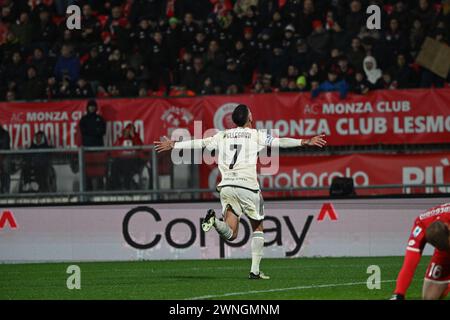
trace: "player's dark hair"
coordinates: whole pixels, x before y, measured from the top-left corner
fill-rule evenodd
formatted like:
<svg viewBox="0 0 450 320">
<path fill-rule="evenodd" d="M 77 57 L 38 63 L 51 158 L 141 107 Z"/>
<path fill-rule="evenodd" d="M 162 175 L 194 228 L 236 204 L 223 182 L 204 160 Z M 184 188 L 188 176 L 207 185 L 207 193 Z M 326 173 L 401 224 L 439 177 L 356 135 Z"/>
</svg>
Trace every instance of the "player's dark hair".
<svg viewBox="0 0 450 320">
<path fill-rule="evenodd" d="M 446 224 L 441 221 L 435 221 L 427 228 L 426 233 L 426 239 L 428 243 L 429 243 L 439 250 L 446 251 L 450 250 L 450 245 L 449 240 L 450 232 Z"/>
<path fill-rule="evenodd" d="M 234 110 L 232 114 L 232 119 L 235 124 L 240 127 L 244 126 L 247 123 L 249 114 L 249 110 L 247 106 L 243 104 L 239 104 Z"/>
</svg>

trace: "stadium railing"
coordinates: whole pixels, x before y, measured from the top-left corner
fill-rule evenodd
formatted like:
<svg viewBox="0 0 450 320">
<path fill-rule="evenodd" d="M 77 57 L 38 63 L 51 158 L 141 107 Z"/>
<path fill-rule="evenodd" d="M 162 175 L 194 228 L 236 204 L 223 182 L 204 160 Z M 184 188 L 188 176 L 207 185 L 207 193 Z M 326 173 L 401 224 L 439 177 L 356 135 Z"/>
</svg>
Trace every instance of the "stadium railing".
<svg viewBox="0 0 450 320">
<path fill-rule="evenodd" d="M 64 203 L 168 201 L 186 200 L 191 201 L 214 200 L 218 197 L 216 190 L 204 187 L 205 183 L 200 183 L 200 165 L 196 164 L 173 165 L 169 153 L 157 155 L 152 145 L 135 147 L 124 147 L 44 149 L 0 150 L 0 204 Z M 407 195 L 429 194 L 436 188 L 450 190 L 450 184 L 427 184 L 415 185 L 392 184 L 384 185 L 355 186 L 356 196 Z M 296 198 L 329 197 L 329 185 L 318 187 L 301 187 L 263 188 L 263 195 L 267 198 L 283 199 Z"/>
</svg>

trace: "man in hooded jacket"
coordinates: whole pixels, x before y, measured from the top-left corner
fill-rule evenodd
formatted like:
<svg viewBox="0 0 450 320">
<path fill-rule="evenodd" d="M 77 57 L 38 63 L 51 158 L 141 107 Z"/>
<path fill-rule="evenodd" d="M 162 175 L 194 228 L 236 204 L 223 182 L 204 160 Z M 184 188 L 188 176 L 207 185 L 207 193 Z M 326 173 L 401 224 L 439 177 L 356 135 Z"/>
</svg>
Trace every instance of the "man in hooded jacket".
<svg viewBox="0 0 450 320">
<path fill-rule="evenodd" d="M 87 113 L 81 119 L 79 124 L 81 133 L 82 143 L 83 147 L 100 147 L 104 146 L 104 142 L 103 138 L 106 132 L 106 123 L 102 116 L 97 114 L 98 109 L 97 102 L 93 99 L 88 101 L 87 106 Z M 88 190 L 93 190 L 102 189 L 104 185 L 104 177 L 106 173 L 106 153 L 102 152 L 94 152 L 86 152 L 84 160 L 85 162 L 86 188 Z"/>
<path fill-rule="evenodd" d="M 10 176 L 7 169 L 7 159 L 6 155 L 0 155 L 0 193 L 7 193 L 9 192 L 10 182 Z M 0 150 L 9 150 L 10 148 L 10 136 L 8 132 L 1 125 L 0 128 Z"/>
<path fill-rule="evenodd" d="M 104 145 L 103 137 L 106 131 L 106 122 L 101 116 L 97 114 L 98 108 L 96 100 L 89 100 L 87 106 L 87 114 L 82 117 L 80 121 L 80 126 L 82 138 L 82 145 L 86 147 L 100 147 Z"/>
</svg>

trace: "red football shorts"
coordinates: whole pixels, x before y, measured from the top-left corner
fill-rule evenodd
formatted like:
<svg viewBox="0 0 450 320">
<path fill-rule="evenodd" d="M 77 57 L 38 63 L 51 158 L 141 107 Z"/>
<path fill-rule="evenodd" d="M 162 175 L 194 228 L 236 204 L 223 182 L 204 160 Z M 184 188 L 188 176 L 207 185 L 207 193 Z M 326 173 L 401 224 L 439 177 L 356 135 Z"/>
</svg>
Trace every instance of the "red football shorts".
<svg viewBox="0 0 450 320">
<path fill-rule="evenodd" d="M 428 267 L 426 272 L 425 279 L 436 282 L 450 283 L 450 252 L 446 252 L 437 250 L 435 250 Z"/>
</svg>

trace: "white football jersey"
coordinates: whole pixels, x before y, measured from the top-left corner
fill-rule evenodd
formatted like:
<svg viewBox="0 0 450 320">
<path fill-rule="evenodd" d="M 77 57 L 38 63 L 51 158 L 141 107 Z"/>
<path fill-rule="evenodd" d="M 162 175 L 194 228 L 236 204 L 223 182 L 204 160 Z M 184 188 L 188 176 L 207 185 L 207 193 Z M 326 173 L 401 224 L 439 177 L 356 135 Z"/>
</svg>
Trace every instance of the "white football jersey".
<svg viewBox="0 0 450 320">
<path fill-rule="evenodd" d="M 204 139 L 204 146 L 209 150 L 216 150 L 218 153 L 218 167 L 221 174 L 221 180 L 217 187 L 218 191 L 222 186 L 237 186 L 257 191 L 260 189 L 257 177 L 257 165 L 258 153 L 267 146 L 270 146 L 274 138 L 265 130 L 260 130 L 239 127 L 219 132 L 211 138 Z"/>
</svg>

